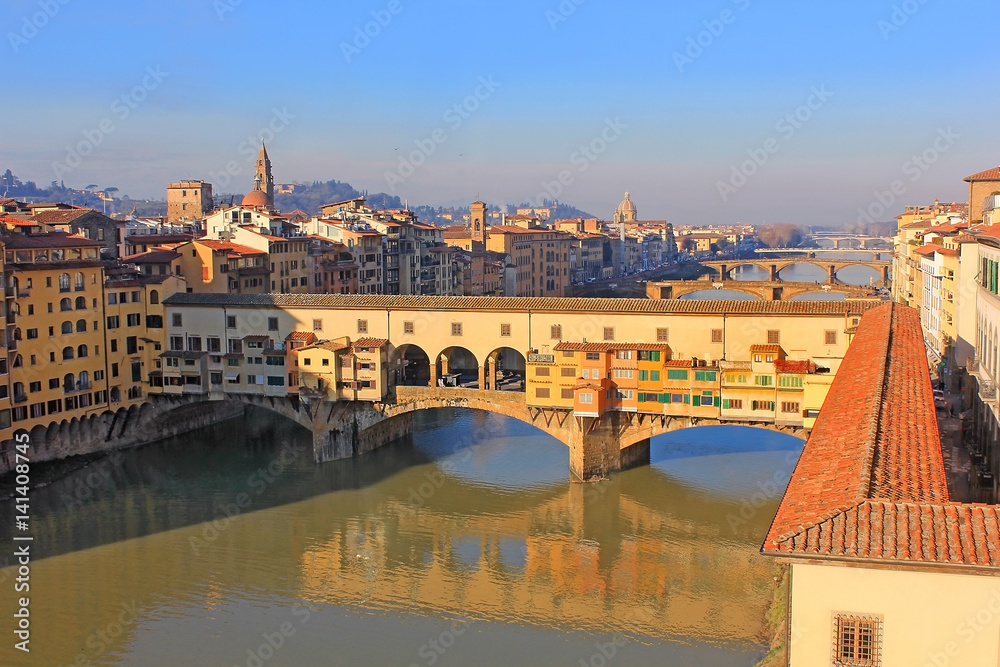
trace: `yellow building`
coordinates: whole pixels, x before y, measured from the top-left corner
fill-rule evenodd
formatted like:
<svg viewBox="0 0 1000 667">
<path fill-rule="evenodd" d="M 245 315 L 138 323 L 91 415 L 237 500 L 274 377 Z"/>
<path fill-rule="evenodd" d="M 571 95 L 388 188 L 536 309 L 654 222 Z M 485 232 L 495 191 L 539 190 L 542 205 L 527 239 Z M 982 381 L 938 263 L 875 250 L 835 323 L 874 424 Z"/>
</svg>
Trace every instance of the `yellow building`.
<svg viewBox="0 0 1000 667">
<path fill-rule="evenodd" d="M 251 247 L 226 241 L 207 239 L 195 239 L 174 248 L 180 255 L 179 263 L 189 291 L 196 293 L 237 294 L 261 294 L 269 292 L 271 271 L 269 266 L 267 253 Z"/>
<path fill-rule="evenodd" d="M 100 257 L 101 243 L 61 232 L 27 236 L 17 235 L 5 237 L 5 274 L 7 278 L 8 346 L 11 385 L 11 423 L 15 429 L 30 429 L 36 426 L 98 414 L 108 409 L 107 360 L 104 336 L 104 269 Z"/>
</svg>

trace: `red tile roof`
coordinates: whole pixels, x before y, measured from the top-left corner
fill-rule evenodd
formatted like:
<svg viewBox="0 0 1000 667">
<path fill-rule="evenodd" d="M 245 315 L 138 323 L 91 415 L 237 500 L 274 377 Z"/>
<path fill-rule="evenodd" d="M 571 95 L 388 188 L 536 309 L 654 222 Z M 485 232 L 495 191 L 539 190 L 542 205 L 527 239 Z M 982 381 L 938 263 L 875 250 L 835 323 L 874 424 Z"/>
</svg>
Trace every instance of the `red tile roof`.
<svg viewBox="0 0 1000 667">
<path fill-rule="evenodd" d="M 93 213 L 97 213 L 103 217 L 100 213 L 91 209 L 73 209 L 69 210 L 49 210 L 36 213 L 31 217 L 40 223 L 49 224 L 64 224 L 75 220 L 86 215 Z"/>
<path fill-rule="evenodd" d="M 969 176 L 962 180 L 967 182 L 972 181 L 1000 180 L 1000 167 L 990 169 Z"/>
<path fill-rule="evenodd" d="M 949 503 L 945 471 L 919 317 L 914 309 L 888 303 L 866 313 L 843 361 L 760 551 L 771 555 L 828 559 L 873 559 L 1000 568 L 1000 507 Z"/>
<path fill-rule="evenodd" d="M 367 338 L 363 338 L 354 342 L 352 346 L 354 349 L 367 348 L 380 348 L 390 343 L 387 339 Z"/>
<path fill-rule="evenodd" d="M 751 345 L 750 352 L 780 352 L 782 348 L 778 345 L 774 344 L 757 344 Z"/>
<path fill-rule="evenodd" d="M 607 352 L 621 350 L 638 350 L 649 351 L 664 350 L 669 347 L 665 345 L 642 343 L 612 343 L 608 342 L 596 343 L 587 343 L 561 342 L 553 348 L 557 351 L 588 351 Z"/>
<path fill-rule="evenodd" d="M 59 232 L 27 235 L 15 234 L 3 237 L 3 242 L 8 249 L 79 247 L 102 247 L 101 243 L 87 239 L 81 236 Z"/>
<path fill-rule="evenodd" d="M 315 341 L 317 337 L 313 332 L 304 332 L 296 331 L 291 333 L 286 337 L 285 341 L 303 341 L 309 343 L 311 343 Z"/>
<path fill-rule="evenodd" d="M 937 247 L 935 251 L 939 254 L 951 256 L 957 256 L 957 250 L 953 249 L 954 248 Z"/>
<path fill-rule="evenodd" d="M 193 241 L 214 250 L 221 251 L 228 251 L 232 254 L 236 254 L 241 255 L 248 254 L 252 255 L 257 254 L 267 254 L 264 252 L 251 247 L 226 241 L 200 238 Z"/>
<path fill-rule="evenodd" d="M 926 256 L 930 255 L 939 250 L 943 247 L 938 245 L 932 244 L 927 244 L 913 250 L 914 253 Z"/>
<path fill-rule="evenodd" d="M 778 360 L 774 362 L 776 372 L 781 373 L 796 373 L 805 374 L 814 372 L 817 366 L 813 362 L 806 360 Z"/>
</svg>

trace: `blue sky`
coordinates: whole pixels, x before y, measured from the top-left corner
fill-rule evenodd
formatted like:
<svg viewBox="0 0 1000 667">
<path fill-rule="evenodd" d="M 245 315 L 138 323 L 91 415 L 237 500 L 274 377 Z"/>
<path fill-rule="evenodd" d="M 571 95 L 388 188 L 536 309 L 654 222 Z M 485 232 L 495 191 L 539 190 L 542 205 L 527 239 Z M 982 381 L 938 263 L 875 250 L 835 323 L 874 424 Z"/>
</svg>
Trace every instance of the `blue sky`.
<svg viewBox="0 0 1000 667">
<path fill-rule="evenodd" d="M 168 180 L 199 177 L 216 183 L 217 192 L 243 192 L 253 186 L 247 146 L 264 132 L 278 182 L 342 179 L 369 191 L 391 191 L 415 203 L 454 205 L 479 196 L 493 205 L 551 195 L 608 218 L 628 188 L 643 218 L 697 224 L 744 222 L 853 223 L 864 209 L 888 220 L 906 205 L 967 198 L 963 176 L 1000 164 L 996 125 L 1000 55 L 990 29 L 1000 18 L 998 3 L 931 0 L 764 3 L 760 0 L 714 0 L 710 2 L 609 2 L 602 0 L 476 2 L 385 0 L 329 3 L 251 0 L 173 0 L 168 3 L 67 0 L 7 0 L 0 11 L 0 64 L 8 93 L 0 129 L 0 166 L 43 185 L 59 177 L 71 186 L 115 186 L 132 196 L 163 197 Z M 885 197 L 895 180 L 901 194 Z"/>
</svg>

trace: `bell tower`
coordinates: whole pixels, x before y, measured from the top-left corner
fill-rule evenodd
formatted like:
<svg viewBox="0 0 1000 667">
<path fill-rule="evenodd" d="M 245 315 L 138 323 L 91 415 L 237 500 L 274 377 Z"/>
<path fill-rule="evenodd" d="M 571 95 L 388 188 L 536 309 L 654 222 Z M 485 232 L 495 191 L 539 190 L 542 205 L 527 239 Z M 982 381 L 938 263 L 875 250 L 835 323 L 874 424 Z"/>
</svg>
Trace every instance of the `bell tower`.
<svg viewBox="0 0 1000 667">
<path fill-rule="evenodd" d="M 470 206 L 471 213 L 469 230 L 473 241 L 481 243 L 485 250 L 487 237 L 486 228 L 486 213 L 487 207 L 485 203 L 481 201 L 475 201 Z"/>
<path fill-rule="evenodd" d="M 271 168 L 271 163 L 267 154 L 265 146 L 262 140 L 259 156 L 256 164 L 255 189 L 258 189 L 266 193 L 268 206 L 273 208 L 274 204 L 274 183 Z"/>
</svg>

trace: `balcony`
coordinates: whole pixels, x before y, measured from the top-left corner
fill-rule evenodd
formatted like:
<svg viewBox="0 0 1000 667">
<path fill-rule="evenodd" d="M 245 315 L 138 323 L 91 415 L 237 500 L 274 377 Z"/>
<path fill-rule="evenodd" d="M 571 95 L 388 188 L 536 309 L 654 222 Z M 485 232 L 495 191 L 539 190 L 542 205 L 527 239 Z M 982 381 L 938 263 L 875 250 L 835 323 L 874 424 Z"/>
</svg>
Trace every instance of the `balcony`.
<svg viewBox="0 0 1000 667">
<path fill-rule="evenodd" d="M 969 358 L 966 365 L 967 372 L 971 375 L 978 375 L 980 364 L 979 358 Z"/>
<path fill-rule="evenodd" d="M 979 386 L 979 396 L 984 401 L 991 401 L 997 399 L 997 389 L 995 384 L 991 381 L 984 381 Z"/>
<path fill-rule="evenodd" d="M 23 394 L 15 394 L 13 397 L 13 401 L 15 404 L 28 402 L 27 396 Z"/>
</svg>

